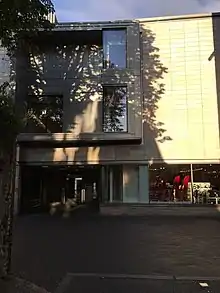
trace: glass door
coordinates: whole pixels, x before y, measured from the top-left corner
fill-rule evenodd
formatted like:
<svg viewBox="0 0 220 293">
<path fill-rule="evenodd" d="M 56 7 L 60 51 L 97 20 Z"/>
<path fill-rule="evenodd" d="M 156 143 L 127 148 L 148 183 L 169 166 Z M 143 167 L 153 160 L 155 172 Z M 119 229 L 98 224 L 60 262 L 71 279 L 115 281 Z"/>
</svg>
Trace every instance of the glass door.
<svg viewBox="0 0 220 293">
<path fill-rule="evenodd" d="M 104 166 L 103 177 L 103 186 L 104 202 L 122 202 L 123 198 L 123 174 L 122 165 L 113 165 L 111 166 L 107 165 L 109 166 Z"/>
</svg>

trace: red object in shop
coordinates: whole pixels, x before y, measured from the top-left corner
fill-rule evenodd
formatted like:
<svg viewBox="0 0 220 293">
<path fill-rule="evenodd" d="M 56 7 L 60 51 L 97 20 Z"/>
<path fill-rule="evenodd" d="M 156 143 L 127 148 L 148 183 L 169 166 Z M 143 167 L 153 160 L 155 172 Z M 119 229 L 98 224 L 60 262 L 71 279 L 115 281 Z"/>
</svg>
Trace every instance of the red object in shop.
<svg viewBox="0 0 220 293">
<path fill-rule="evenodd" d="M 188 184 L 190 181 L 190 175 L 186 175 L 183 180 L 183 184 L 185 188 L 188 188 Z"/>
<path fill-rule="evenodd" d="M 181 179 L 180 175 L 177 175 L 174 179 L 173 184 L 178 185 L 181 183 Z"/>
</svg>

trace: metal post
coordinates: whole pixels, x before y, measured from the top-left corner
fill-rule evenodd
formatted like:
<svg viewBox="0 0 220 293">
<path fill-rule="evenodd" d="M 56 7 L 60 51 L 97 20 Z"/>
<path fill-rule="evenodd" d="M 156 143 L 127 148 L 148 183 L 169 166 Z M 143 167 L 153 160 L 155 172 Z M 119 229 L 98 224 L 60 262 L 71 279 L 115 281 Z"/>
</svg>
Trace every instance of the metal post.
<svg viewBox="0 0 220 293">
<path fill-rule="evenodd" d="M 113 201 L 113 171 L 111 167 L 110 169 L 110 174 L 109 172 L 110 179 L 109 177 L 110 181 L 110 199 L 109 200 L 111 204 Z"/>
<path fill-rule="evenodd" d="M 81 203 L 85 203 L 85 189 L 82 189 L 81 192 Z"/>
<path fill-rule="evenodd" d="M 190 171 L 191 185 L 191 203 L 194 203 L 193 190 L 193 181 L 194 183 L 193 178 L 193 164 L 190 164 Z"/>
</svg>

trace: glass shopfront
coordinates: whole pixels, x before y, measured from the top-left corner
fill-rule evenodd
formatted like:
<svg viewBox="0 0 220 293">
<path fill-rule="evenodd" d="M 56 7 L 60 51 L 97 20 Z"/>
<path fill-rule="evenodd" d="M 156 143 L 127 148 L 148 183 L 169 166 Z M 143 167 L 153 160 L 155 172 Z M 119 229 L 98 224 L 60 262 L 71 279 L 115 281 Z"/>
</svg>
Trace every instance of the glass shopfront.
<svg viewBox="0 0 220 293">
<path fill-rule="evenodd" d="M 208 164 L 204 165 L 197 165 L 183 164 L 179 165 L 163 164 L 154 164 L 149 167 L 149 176 L 150 184 L 149 191 L 150 203 L 154 202 L 187 203 L 210 204 L 220 204 L 220 166 L 216 164 L 217 165 L 212 165 Z"/>
<path fill-rule="evenodd" d="M 123 176 L 122 165 L 115 165 L 109 166 L 111 165 L 105 165 L 107 166 L 103 166 L 103 186 L 101 202 L 122 202 L 123 200 Z"/>
</svg>

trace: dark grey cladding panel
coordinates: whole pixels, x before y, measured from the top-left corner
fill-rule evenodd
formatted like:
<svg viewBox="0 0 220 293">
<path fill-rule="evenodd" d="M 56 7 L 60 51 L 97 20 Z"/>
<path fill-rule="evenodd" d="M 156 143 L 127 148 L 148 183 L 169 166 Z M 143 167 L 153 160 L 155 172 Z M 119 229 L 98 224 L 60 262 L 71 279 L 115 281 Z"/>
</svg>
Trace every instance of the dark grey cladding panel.
<svg viewBox="0 0 220 293">
<path fill-rule="evenodd" d="M 106 135 L 104 133 L 98 134 L 87 133 L 82 134 L 77 137 L 71 136 L 73 135 L 62 133 L 58 134 L 31 134 L 21 133 L 17 138 L 17 143 L 21 145 L 27 145 L 35 147 L 59 147 L 57 146 L 66 147 L 77 147 L 84 146 L 115 145 L 125 145 L 140 144 L 142 140 L 141 141 L 141 137 L 137 137 L 133 134 L 113 133 Z"/>
</svg>

